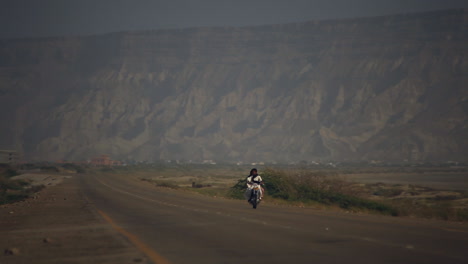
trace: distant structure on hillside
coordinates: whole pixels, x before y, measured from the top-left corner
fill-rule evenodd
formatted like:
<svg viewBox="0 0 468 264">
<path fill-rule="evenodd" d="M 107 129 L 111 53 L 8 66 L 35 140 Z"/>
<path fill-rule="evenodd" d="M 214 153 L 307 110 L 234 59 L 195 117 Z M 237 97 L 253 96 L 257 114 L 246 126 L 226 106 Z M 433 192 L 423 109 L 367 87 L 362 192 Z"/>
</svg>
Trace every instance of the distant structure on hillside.
<svg viewBox="0 0 468 264">
<path fill-rule="evenodd" d="M 19 155 L 17 151 L 9 150 L 0 150 L 0 164 L 14 164 L 18 163 L 19 157 Z"/>
<path fill-rule="evenodd" d="M 100 155 L 102 156 L 95 157 L 91 159 L 90 164 L 96 166 L 118 166 L 122 165 L 122 162 L 113 160 L 107 155 Z"/>
</svg>

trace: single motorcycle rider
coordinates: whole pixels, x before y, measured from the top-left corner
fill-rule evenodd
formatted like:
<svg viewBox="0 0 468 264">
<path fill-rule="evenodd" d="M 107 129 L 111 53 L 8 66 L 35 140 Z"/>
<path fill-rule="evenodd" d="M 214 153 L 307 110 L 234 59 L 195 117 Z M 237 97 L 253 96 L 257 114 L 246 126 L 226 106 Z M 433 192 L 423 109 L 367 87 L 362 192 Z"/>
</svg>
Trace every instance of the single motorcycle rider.
<svg viewBox="0 0 468 264">
<path fill-rule="evenodd" d="M 259 176 L 256 168 L 252 168 L 254 169 L 251 169 L 250 174 L 247 178 L 247 186 L 250 190 L 251 188 L 253 183 L 256 183 L 260 185 L 261 189 L 261 195 L 260 200 L 264 199 L 263 198 L 264 192 L 264 188 L 262 187 L 263 183 L 263 181 L 260 175 Z"/>
</svg>

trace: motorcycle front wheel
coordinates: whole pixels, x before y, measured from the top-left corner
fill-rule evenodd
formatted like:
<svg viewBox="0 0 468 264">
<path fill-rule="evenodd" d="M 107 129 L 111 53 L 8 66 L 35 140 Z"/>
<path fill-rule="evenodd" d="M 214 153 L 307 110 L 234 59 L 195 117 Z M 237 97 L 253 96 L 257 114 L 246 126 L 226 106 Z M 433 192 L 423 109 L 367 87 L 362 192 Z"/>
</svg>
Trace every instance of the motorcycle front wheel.
<svg viewBox="0 0 468 264">
<path fill-rule="evenodd" d="M 251 200 L 253 208 L 254 209 L 258 208 L 257 207 L 257 200 L 258 202 L 257 198 L 257 194 L 255 192 L 252 196 Z"/>
</svg>

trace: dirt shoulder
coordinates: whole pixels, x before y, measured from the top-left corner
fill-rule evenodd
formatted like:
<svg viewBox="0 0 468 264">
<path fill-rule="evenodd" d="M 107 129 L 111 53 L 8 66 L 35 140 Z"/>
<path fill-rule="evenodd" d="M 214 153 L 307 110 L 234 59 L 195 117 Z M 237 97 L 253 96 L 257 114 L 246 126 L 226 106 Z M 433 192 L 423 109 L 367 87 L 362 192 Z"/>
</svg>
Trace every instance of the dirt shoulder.
<svg viewBox="0 0 468 264">
<path fill-rule="evenodd" d="M 80 191 L 77 182 L 79 175 L 60 177 L 56 175 L 52 177 L 44 176 L 44 178 L 55 182 L 33 197 L 24 201 L 12 204 L 0 206 L 0 263 L 95 263 L 148 263 L 147 258 L 134 247 L 97 214 Z"/>
</svg>

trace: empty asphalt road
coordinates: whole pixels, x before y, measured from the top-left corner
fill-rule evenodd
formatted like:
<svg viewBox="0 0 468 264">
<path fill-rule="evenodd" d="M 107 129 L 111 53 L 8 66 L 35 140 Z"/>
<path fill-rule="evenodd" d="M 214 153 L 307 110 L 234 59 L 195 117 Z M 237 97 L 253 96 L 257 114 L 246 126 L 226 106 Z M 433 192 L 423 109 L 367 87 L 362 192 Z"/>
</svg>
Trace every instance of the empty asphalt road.
<svg viewBox="0 0 468 264">
<path fill-rule="evenodd" d="M 155 263 L 302 263 L 452 263 L 468 263 L 468 228 L 466 224 L 370 215 L 270 205 L 266 202 L 254 210 L 244 201 L 211 198 L 186 192 L 154 187 L 150 184 L 130 177 L 118 176 L 101 176 L 83 175 L 79 180 L 83 193 L 104 219 L 151 259 Z"/>
</svg>

